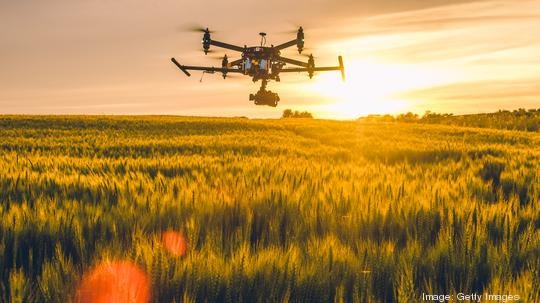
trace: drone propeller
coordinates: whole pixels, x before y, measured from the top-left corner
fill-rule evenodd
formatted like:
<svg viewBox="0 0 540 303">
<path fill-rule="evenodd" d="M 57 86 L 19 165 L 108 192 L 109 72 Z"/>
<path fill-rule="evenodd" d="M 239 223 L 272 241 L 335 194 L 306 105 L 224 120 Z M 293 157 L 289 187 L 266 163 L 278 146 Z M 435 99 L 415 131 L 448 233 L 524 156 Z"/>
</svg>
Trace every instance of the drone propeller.
<svg viewBox="0 0 540 303">
<path fill-rule="evenodd" d="M 276 32 L 279 34 L 296 34 L 298 32 L 298 28 L 294 30 L 293 29 Z"/>
<path fill-rule="evenodd" d="M 227 55 L 220 55 L 214 54 L 216 55 L 209 56 L 210 58 L 215 59 L 223 60 L 223 58 Z M 215 51 L 209 50 L 209 53 L 217 53 L 217 51 Z"/>
<path fill-rule="evenodd" d="M 318 59 L 318 56 L 314 56 L 312 55 L 314 54 L 309 53 L 311 54 L 307 54 L 306 52 L 304 52 L 301 54 L 299 55 L 307 58 L 308 58 L 312 56 L 313 56 L 313 57 L 314 59 Z M 310 50 L 309 47 L 308 50 Z M 305 48 L 304 50 L 306 50 Z"/>
<path fill-rule="evenodd" d="M 284 53 L 289 56 L 293 56 L 298 55 L 306 57 L 310 57 L 309 56 L 315 49 L 311 47 L 304 47 L 301 54 L 298 54 L 298 51 L 295 49 L 291 48 L 284 50 Z M 315 58 L 317 58 L 316 56 Z"/>
<path fill-rule="evenodd" d="M 289 29 L 279 32 L 279 33 L 290 34 L 295 34 L 297 33 L 299 28 L 303 27 L 302 25 L 292 21 L 287 21 L 289 22 L 285 22 L 289 25 L 287 26 Z"/>
<path fill-rule="evenodd" d="M 276 32 L 278 34 L 294 34 L 298 33 L 299 28 L 303 27 L 302 25 L 298 24 L 295 22 L 289 21 L 287 27 L 288 29 Z"/>
<path fill-rule="evenodd" d="M 224 79 L 239 79 L 242 77 L 236 74 L 227 73 L 223 78 Z M 212 72 L 207 71 L 203 71 L 199 80 L 199 82 L 201 82 L 202 84 L 205 74 L 213 74 L 218 73 L 220 72 L 216 72 L 212 71 Z"/>
<path fill-rule="evenodd" d="M 205 27 L 198 24 L 189 24 L 179 27 L 179 30 L 185 32 L 195 32 L 202 33 L 206 32 L 207 30 L 210 32 L 208 33 L 213 33 L 216 31 L 209 30 L 208 29 L 208 27 Z"/>
</svg>

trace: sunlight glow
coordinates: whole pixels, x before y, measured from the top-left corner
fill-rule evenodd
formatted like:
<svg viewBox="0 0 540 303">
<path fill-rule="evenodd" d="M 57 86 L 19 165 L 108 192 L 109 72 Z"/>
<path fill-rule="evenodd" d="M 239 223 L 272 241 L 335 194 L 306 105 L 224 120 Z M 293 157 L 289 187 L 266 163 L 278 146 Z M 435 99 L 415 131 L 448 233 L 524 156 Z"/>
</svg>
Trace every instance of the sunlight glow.
<svg viewBox="0 0 540 303">
<path fill-rule="evenodd" d="M 399 97 L 400 93 L 443 83 L 451 76 L 447 73 L 426 66 L 416 65 L 387 64 L 371 60 L 360 61 L 345 62 L 346 81 L 342 82 L 341 78 L 334 73 L 321 73 L 316 75 L 313 81 L 306 84 L 300 89 L 308 89 L 314 91 L 328 101 L 312 109 L 321 117 L 344 119 L 350 119 L 371 114 L 393 114 L 405 111 L 414 103 L 420 100 L 406 100 Z"/>
</svg>

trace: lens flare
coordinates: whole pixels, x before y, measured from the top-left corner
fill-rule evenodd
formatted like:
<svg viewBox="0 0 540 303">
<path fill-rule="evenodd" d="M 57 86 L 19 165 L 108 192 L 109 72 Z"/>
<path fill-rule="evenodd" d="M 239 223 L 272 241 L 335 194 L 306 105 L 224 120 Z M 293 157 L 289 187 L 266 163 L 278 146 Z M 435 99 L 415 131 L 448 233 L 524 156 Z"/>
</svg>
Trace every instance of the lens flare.
<svg viewBox="0 0 540 303">
<path fill-rule="evenodd" d="M 107 261 L 97 266 L 83 277 L 76 293 L 75 303 L 119 303 L 123 302 L 146 303 L 150 301 L 150 283 L 149 279 L 143 271 L 128 261 Z"/>
<path fill-rule="evenodd" d="M 170 230 L 163 233 L 162 238 L 163 243 L 165 248 L 171 253 L 176 256 L 184 256 L 187 251 L 187 242 L 184 236 L 180 233 L 175 231 Z"/>
</svg>

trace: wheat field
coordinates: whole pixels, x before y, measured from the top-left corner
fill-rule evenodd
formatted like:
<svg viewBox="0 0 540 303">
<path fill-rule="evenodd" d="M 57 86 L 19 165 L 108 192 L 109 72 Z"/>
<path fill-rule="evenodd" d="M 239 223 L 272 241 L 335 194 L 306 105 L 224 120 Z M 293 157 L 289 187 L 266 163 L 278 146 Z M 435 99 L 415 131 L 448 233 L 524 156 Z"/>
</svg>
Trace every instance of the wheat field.
<svg viewBox="0 0 540 303">
<path fill-rule="evenodd" d="M 343 122 L 306 119 L 254 120 L 235 118 L 61 116 L 0 116 L 0 300 L 7 302 L 77 302 L 75 294 L 86 271 L 107 260 L 126 260 L 141 269 L 150 282 L 151 302 L 415 302 L 425 293 L 485 293 L 518 294 L 523 302 L 540 302 L 540 133 L 434 125 L 398 123 Z M 186 238 L 187 248 L 179 257 L 165 248 L 162 235 L 167 230 L 176 230 Z"/>
</svg>

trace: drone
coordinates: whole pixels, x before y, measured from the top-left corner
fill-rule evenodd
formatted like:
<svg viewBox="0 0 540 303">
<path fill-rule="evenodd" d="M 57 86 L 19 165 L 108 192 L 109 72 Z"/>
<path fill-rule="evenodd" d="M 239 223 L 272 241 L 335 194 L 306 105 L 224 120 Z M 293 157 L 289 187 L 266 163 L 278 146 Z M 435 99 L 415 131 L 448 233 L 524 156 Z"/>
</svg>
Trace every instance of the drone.
<svg viewBox="0 0 540 303">
<path fill-rule="evenodd" d="M 199 28 L 196 30 L 203 33 L 202 45 L 205 56 L 210 50 L 210 45 L 234 51 L 239 52 L 241 57 L 237 60 L 229 61 L 229 57 L 225 54 L 222 59 L 222 63 L 221 67 L 213 67 L 181 65 L 174 57 L 170 59 L 181 71 L 189 77 L 191 75 L 189 71 L 201 71 L 212 74 L 220 72 L 224 80 L 229 73 L 237 73 L 252 77 L 253 82 L 261 81 L 261 87 L 257 93 L 249 95 L 249 100 L 254 102 L 257 105 L 265 105 L 276 107 L 280 99 L 278 94 L 266 89 L 268 82 L 272 80 L 280 82 L 280 73 L 303 72 L 307 72 L 310 79 L 314 76 L 315 72 L 332 71 L 341 71 L 343 82 L 345 78 L 344 68 L 342 56 L 338 56 L 339 66 L 321 67 L 316 67 L 314 57 L 312 54 L 308 56 L 307 62 L 292 59 L 281 56 L 281 50 L 294 46 L 296 46 L 299 54 L 302 54 L 304 47 L 304 30 L 299 26 L 296 39 L 277 45 L 266 46 L 266 33 L 260 32 L 261 40 L 260 46 L 238 46 L 214 40 L 211 37 L 211 31 L 207 28 Z M 288 64 L 295 67 L 284 67 Z"/>
</svg>

